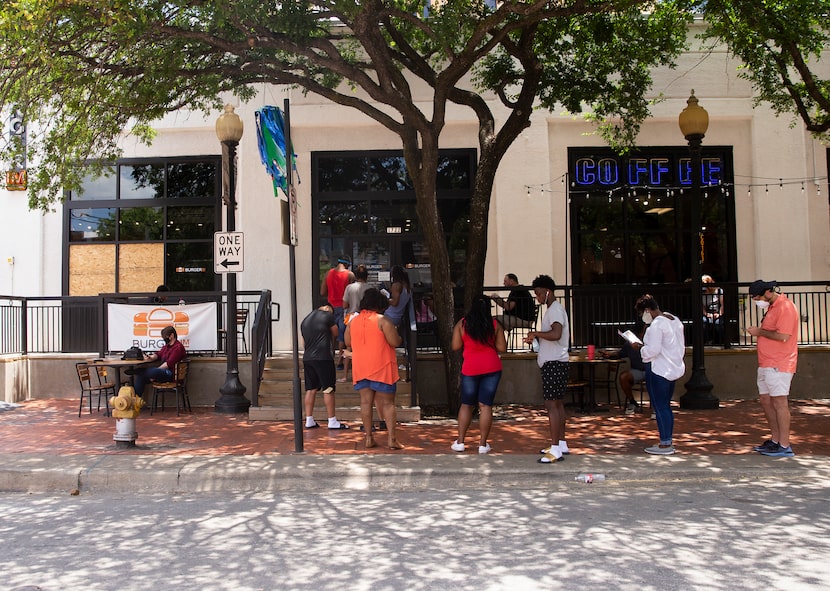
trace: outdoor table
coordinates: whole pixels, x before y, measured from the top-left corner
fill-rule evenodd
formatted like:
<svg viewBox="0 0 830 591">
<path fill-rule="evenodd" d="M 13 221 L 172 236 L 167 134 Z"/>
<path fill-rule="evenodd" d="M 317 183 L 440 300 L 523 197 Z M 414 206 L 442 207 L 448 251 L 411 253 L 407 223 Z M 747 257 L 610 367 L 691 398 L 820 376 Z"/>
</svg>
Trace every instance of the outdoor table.
<svg viewBox="0 0 830 591">
<path fill-rule="evenodd" d="M 116 374 L 116 382 L 119 388 L 122 385 L 120 372 L 122 368 L 133 368 L 145 366 L 153 362 L 147 359 L 123 359 L 120 357 L 108 357 L 103 358 L 90 359 L 86 361 L 87 365 L 92 366 L 102 366 L 115 368 Z M 129 383 L 132 384 L 133 380 L 131 376 Z"/>
<path fill-rule="evenodd" d="M 614 359 L 597 356 L 593 359 L 589 359 L 585 356 L 581 355 L 573 355 L 569 357 L 569 363 L 577 364 L 580 379 L 584 379 L 584 370 L 587 366 L 588 372 L 588 395 L 585 404 L 581 410 L 584 412 L 606 412 L 610 409 L 604 407 L 600 407 L 596 402 L 596 368 L 604 364 L 613 365 L 618 365 L 624 362 L 620 359 Z"/>
</svg>

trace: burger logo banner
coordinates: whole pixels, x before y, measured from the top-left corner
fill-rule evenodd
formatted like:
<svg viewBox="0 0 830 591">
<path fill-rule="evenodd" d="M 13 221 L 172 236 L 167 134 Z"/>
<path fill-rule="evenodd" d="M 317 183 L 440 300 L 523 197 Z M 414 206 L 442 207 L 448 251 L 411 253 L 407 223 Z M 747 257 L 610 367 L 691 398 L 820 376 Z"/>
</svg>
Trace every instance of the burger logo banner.
<svg viewBox="0 0 830 591">
<path fill-rule="evenodd" d="M 196 351 L 210 351 L 217 350 L 217 303 L 162 306 L 156 304 L 146 305 L 108 304 L 107 314 L 108 322 L 108 350 L 113 351 L 122 351 L 134 346 L 146 351 L 155 351 L 165 346 L 160 332 L 167 326 L 173 326 L 186 349 Z"/>
</svg>

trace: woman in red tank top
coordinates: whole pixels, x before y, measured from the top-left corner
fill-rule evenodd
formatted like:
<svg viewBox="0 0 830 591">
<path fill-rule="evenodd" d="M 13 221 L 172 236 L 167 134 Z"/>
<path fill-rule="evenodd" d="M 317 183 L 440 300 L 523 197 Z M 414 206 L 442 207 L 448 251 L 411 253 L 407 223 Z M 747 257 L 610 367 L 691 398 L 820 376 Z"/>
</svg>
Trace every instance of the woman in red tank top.
<svg viewBox="0 0 830 591">
<path fill-rule="evenodd" d="M 463 350 L 463 359 L 461 375 L 461 404 L 458 415 L 458 437 L 451 447 L 452 451 L 461 452 L 465 450 L 464 438 L 471 422 L 474 407 L 478 404 L 479 412 L 480 442 L 478 450 L 480 454 L 488 454 L 491 448 L 487 441 L 492 422 L 492 407 L 502 371 L 502 365 L 499 353 L 505 352 L 507 347 L 504 332 L 500 324 L 491 316 L 491 299 L 482 295 L 474 298 L 469 311 L 454 327 L 452 345 L 454 351 Z"/>
<path fill-rule="evenodd" d="M 396 384 L 399 379 L 395 349 L 401 342 L 401 337 L 396 327 L 382 314 L 388 306 L 388 299 L 377 288 L 369 288 L 364 294 L 361 301 L 359 314 L 350 321 L 346 329 L 345 338 L 346 346 L 352 349 L 352 376 L 355 390 L 360 393 L 361 405 L 361 416 L 365 434 L 365 448 L 371 448 L 376 446 L 372 433 L 372 405 L 377 404 L 379 417 L 387 422 L 388 444 L 391 449 L 401 449 L 405 447 L 396 440 L 396 413 L 395 400 Z"/>
</svg>

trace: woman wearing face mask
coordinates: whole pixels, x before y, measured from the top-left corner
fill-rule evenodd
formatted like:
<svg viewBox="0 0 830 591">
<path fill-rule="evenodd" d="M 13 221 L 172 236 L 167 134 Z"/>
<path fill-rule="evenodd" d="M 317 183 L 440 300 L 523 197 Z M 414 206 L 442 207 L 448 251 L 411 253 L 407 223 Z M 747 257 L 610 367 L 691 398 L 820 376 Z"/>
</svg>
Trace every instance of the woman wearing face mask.
<svg viewBox="0 0 830 591">
<path fill-rule="evenodd" d="M 636 344 L 632 346 L 640 349 L 641 356 L 646 365 L 646 382 L 649 396 L 656 418 L 660 439 L 659 444 L 644 449 L 647 453 L 657 455 L 670 455 L 676 452 L 672 442 L 674 421 L 671 405 L 676 380 L 683 376 L 685 372 L 684 356 L 685 352 L 684 330 L 682 322 L 676 316 L 660 310 L 659 306 L 653 296 L 647 294 L 640 297 L 636 302 L 635 309 L 647 326 L 642 345 Z"/>
</svg>

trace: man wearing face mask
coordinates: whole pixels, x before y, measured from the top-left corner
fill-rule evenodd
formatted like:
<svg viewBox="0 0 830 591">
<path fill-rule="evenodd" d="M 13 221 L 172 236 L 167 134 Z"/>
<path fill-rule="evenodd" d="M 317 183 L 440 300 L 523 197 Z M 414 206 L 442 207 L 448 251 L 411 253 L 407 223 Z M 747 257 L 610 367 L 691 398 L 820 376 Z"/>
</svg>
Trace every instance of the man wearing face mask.
<svg viewBox="0 0 830 591">
<path fill-rule="evenodd" d="M 161 330 L 161 336 L 165 344 L 158 352 L 144 357 L 148 361 L 161 361 L 161 365 L 154 367 L 142 367 L 134 370 L 134 387 L 136 395 L 143 396 L 143 391 L 149 381 L 168 381 L 173 380 L 176 364 L 185 358 L 187 354 L 183 344 L 177 338 L 177 332 L 173 326 L 167 326 Z"/>
<path fill-rule="evenodd" d="M 776 290 L 777 283 L 773 281 L 756 280 L 749 286 L 749 293 L 756 304 L 765 313 L 760 326 L 747 328 L 747 333 L 757 339 L 758 369 L 757 380 L 760 402 L 771 431 L 771 438 L 753 449 L 764 455 L 778 457 L 788 457 L 795 456 L 789 441 L 790 419 L 788 399 L 791 382 L 796 370 L 798 352 L 797 335 L 800 319 L 798 311 L 792 302 Z"/>
</svg>

